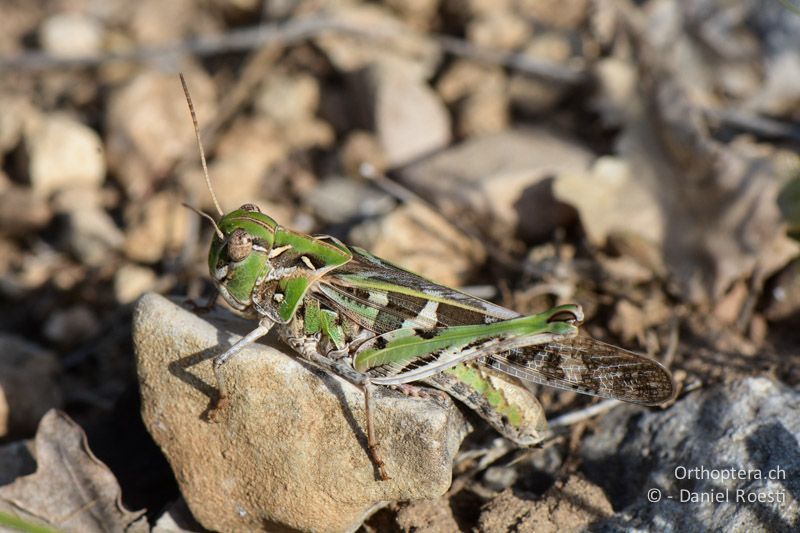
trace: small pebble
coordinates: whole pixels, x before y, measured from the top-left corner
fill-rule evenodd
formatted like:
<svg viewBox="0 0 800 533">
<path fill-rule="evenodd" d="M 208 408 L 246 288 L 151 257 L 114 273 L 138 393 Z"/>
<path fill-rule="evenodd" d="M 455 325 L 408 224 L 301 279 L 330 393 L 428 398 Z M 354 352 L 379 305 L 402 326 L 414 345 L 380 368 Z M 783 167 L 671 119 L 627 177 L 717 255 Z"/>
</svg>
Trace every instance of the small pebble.
<svg viewBox="0 0 800 533">
<path fill-rule="evenodd" d="M 96 132 L 82 123 L 65 115 L 56 114 L 44 118 L 41 124 L 25 137 L 30 160 L 29 172 L 32 188 L 38 194 L 45 196 L 64 188 L 79 186 L 98 186 L 105 180 L 106 164 L 102 141 Z"/>
</svg>

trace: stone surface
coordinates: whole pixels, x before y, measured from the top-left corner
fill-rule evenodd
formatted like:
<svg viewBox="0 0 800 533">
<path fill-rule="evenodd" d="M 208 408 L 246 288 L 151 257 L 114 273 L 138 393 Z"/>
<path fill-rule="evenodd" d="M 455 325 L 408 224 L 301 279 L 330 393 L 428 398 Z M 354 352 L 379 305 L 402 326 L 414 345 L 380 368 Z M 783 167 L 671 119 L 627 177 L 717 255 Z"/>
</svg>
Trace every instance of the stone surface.
<svg viewBox="0 0 800 533">
<path fill-rule="evenodd" d="M 448 111 L 436 92 L 422 79 L 401 70 L 382 65 L 374 65 L 361 71 L 353 79 L 353 100 L 360 114 L 363 125 L 373 130 L 390 165 L 399 166 L 446 146 L 451 140 L 451 125 Z"/>
<path fill-rule="evenodd" d="M 52 217 L 52 211 L 46 199 L 34 193 L 30 188 L 9 184 L 0 178 L 0 233 L 13 236 L 21 236 L 28 235 L 45 227 L 50 221 Z"/>
<path fill-rule="evenodd" d="M 525 113 L 532 115 L 539 115 L 552 111 L 568 94 L 566 88 L 562 85 L 535 78 L 519 73 L 511 74 L 508 91 L 513 107 Z M 536 61 L 543 61 L 558 64 L 567 64 L 572 52 L 570 39 L 560 34 L 552 32 L 539 35 L 525 47 L 520 53 Z"/>
<path fill-rule="evenodd" d="M 34 431 L 41 417 L 51 408 L 61 406 L 62 402 L 61 388 L 57 382 L 59 366 L 55 356 L 50 352 L 17 336 L 4 333 L 0 335 L 0 437 L 29 434 Z"/>
<path fill-rule="evenodd" d="M 152 181 L 168 170 L 171 164 L 195 144 L 194 130 L 179 79 L 175 74 L 163 73 L 152 69 L 144 71 L 111 93 L 106 116 L 106 140 L 109 162 L 117 171 L 116 177 L 123 185 L 130 196 L 138 200 L 152 190 Z M 201 126 L 207 124 L 216 113 L 216 104 L 213 84 L 204 71 L 187 66 L 183 70 Z"/>
<path fill-rule="evenodd" d="M 264 179 L 276 164 L 286 159 L 289 154 L 289 147 L 281 129 L 272 123 L 270 119 L 262 116 L 238 117 L 220 137 L 213 161 L 209 165 L 209 173 L 215 193 L 224 210 L 232 210 L 245 203 L 259 203 L 264 196 Z M 191 167 L 180 175 L 180 181 L 189 192 L 192 203 L 208 212 L 216 212 L 199 163 L 199 154 L 197 154 L 197 165 Z M 182 199 L 175 197 L 173 201 L 173 208 L 179 207 Z"/>
<path fill-rule="evenodd" d="M 435 211 L 417 202 L 412 202 L 401 205 L 383 217 L 365 222 L 353 228 L 350 234 L 350 242 L 368 250 L 375 255 L 421 275 L 438 283 L 450 286 L 462 286 L 485 260 L 485 251 L 472 239 L 466 236 Z"/>
<path fill-rule="evenodd" d="M 26 125 L 33 121 L 38 120 L 40 114 L 34 107 L 30 100 L 23 95 L 4 95 L 0 96 L 0 154 L 4 154 L 16 147 L 22 138 Z"/>
<path fill-rule="evenodd" d="M 103 28 L 97 20 L 84 13 L 74 12 L 54 15 L 45 20 L 39 30 L 39 39 L 43 49 L 51 54 L 62 57 L 83 57 L 96 55 L 101 51 L 103 38 Z"/>
<path fill-rule="evenodd" d="M 554 200 L 552 188 L 553 177 L 566 173 L 584 172 L 592 159 L 592 153 L 575 141 L 563 138 L 543 129 L 509 131 L 471 139 L 442 153 L 413 165 L 403 171 L 402 177 L 416 192 L 433 198 L 446 217 L 453 219 L 475 220 L 487 234 L 505 238 L 516 233 L 526 240 L 546 239 L 556 227 L 569 223 L 575 216 L 572 208 Z"/>
<path fill-rule="evenodd" d="M 479 47 L 503 50 L 512 50 L 520 46 L 530 38 L 532 27 L 528 22 L 511 12 L 495 10 L 482 16 L 471 19 L 466 28 L 466 35 L 468 40 Z"/>
<path fill-rule="evenodd" d="M 633 230 L 641 237 L 653 243 L 662 243 L 665 227 L 662 210 L 653 192 L 632 172 L 629 163 L 623 159 L 605 155 L 597 160 L 589 172 L 564 174 L 555 182 L 554 193 L 559 200 L 573 205 L 579 211 L 582 224 L 590 241 L 598 246 L 604 246 L 609 235 L 614 232 Z"/>
<path fill-rule="evenodd" d="M 412 31 L 395 17 L 388 8 L 374 4 L 356 5 L 342 5 L 330 12 L 331 19 L 343 25 L 372 33 L 381 36 L 382 46 L 365 46 L 363 39 L 337 32 L 323 32 L 313 40 L 326 55 L 336 69 L 345 73 L 351 73 L 370 66 L 383 65 L 402 71 L 417 79 L 427 78 L 434 74 L 441 60 L 441 51 L 435 41 L 425 34 Z"/>
<path fill-rule="evenodd" d="M 342 223 L 360 217 L 374 216 L 387 213 L 394 207 L 395 203 L 392 198 L 362 181 L 334 176 L 321 181 L 310 193 L 305 200 L 307 204 L 313 208 L 315 214 L 328 223 Z"/>
<path fill-rule="evenodd" d="M 65 115 L 54 114 L 44 118 L 26 134 L 26 146 L 29 156 L 29 177 L 34 191 L 39 194 L 46 195 L 63 188 L 78 186 L 99 186 L 105 178 L 106 165 L 102 142 L 96 132 L 87 126 Z"/>
<path fill-rule="evenodd" d="M 155 195 L 144 202 L 130 205 L 125 214 L 128 230 L 124 237 L 124 249 L 127 256 L 136 261 L 147 263 L 154 263 L 162 259 L 167 251 L 172 251 L 180 249 L 187 237 L 188 231 L 189 219 L 195 215 L 180 205 L 182 199 L 173 192 L 165 191 Z"/>
<path fill-rule="evenodd" d="M 507 489 L 491 501 L 482 512 L 477 530 L 481 532 L 510 531 L 533 531 L 545 533 L 558 533 L 583 531 L 591 524 L 603 518 L 611 516 L 613 512 L 611 505 L 601 488 L 581 477 L 574 475 L 564 481 L 558 482 L 540 498 Z"/>
<path fill-rule="evenodd" d="M 591 3 L 586 0 L 581 0 L 569 2 L 562 2 L 558 0 L 519 0 L 515 3 L 518 11 L 522 16 L 530 18 L 542 24 L 559 28 L 576 30 L 585 19 L 590 9 Z"/>
<path fill-rule="evenodd" d="M 407 397 L 381 388 L 375 396 L 376 430 L 392 481 L 379 481 L 366 450 L 362 391 L 338 378 L 311 368 L 291 355 L 289 350 L 277 342 L 250 346 L 223 368 L 230 387 L 231 402 L 217 423 L 208 423 L 203 416 L 216 394 L 216 384 L 212 376 L 211 358 L 234 341 L 253 326 L 220 310 L 210 314 L 211 323 L 154 294 L 146 294 L 136 305 L 133 332 L 145 425 L 168 458 L 192 514 L 206 528 L 223 531 L 280 530 L 287 527 L 318 531 L 343 531 L 355 529 L 367 513 L 387 500 L 434 498 L 444 493 L 450 485 L 453 457 L 465 433 L 466 423 L 451 401 Z"/>
<path fill-rule="evenodd" d="M 715 529 L 725 531 L 793 531 L 800 522 L 800 455 L 798 448 L 800 429 L 800 393 L 767 378 L 747 378 L 726 386 L 717 386 L 693 393 L 664 411 L 647 411 L 631 406 L 620 407 L 610 412 L 598 426 L 599 431 L 585 441 L 582 450 L 584 469 L 588 478 L 603 487 L 619 513 L 597 525 L 595 530 L 680 531 Z"/>
<path fill-rule="evenodd" d="M 74 210 L 67 215 L 67 225 L 63 234 L 68 248 L 81 262 L 90 267 L 99 267 L 106 263 L 111 255 L 122 247 L 125 237 L 122 232 L 115 224 L 110 215 L 105 210 L 94 208 Z"/>
<path fill-rule="evenodd" d="M 126 263 L 119 267 L 115 273 L 113 282 L 115 299 L 122 304 L 128 304 L 133 302 L 139 297 L 146 292 L 152 290 L 157 282 L 157 277 L 155 273 L 152 269 L 131 263 Z"/>
</svg>

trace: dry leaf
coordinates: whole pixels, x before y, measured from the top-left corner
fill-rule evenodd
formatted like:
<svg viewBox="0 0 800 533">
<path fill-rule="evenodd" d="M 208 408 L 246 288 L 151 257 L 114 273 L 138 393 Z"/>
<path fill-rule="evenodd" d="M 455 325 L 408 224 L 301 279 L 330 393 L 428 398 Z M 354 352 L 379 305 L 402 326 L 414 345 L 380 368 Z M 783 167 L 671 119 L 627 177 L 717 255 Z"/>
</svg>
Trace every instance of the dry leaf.
<svg viewBox="0 0 800 533">
<path fill-rule="evenodd" d="M 37 468 L 35 473 L 18 479 L 12 483 L 0 488 L 0 511 L 14 514 L 27 520 L 46 524 L 61 530 L 85 533 L 114 531 L 147 532 L 149 528 L 143 511 L 131 512 L 125 509 L 121 502 L 121 490 L 112 472 L 92 454 L 88 446 L 85 434 L 82 429 L 63 412 L 51 409 L 42 419 L 35 440 Z"/>
</svg>

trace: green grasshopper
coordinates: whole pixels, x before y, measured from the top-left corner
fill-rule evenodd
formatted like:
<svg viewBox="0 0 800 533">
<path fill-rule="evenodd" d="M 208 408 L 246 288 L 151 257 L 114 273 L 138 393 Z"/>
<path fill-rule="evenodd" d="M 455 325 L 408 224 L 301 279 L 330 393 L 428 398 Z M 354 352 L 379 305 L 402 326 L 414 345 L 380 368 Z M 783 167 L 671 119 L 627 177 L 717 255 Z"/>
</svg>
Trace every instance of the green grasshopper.
<svg viewBox="0 0 800 533">
<path fill-rule="evenodd" d="M 375 434 L 371 399 L 375 386 L 397 386 L 406 391 L 418 390 L 407 384 L 417 382 L 434 387 L 464 402 L 502 434 L 520 445 L 530 445 L 542 440 L 524 413 L 536 399 L 526 391 L 529 401 L 508 393 L 502 382 L 512 387 L 532 383 L 646 405 L 656 405 L 673 397 L 673 383 L 669 372 L 654 360 L 577 334 L 584 317 L 580 305 L 563 305 L 529 317 L 433 282 L 329 236 L 312 236 L 286 229 L 251 203 L 224 215 L 211 187 L 195 114 L 185 81 L 181 78 L 194 125 L 208 189 L 221 218 L 217 222 L 208 214 L 197 212 L 212 222 L 215 232 L 207 261 L 213 283 L 226 302 L 241 315 L 257 320 L 257 327 L 212 362 L 220 395 L 208 418 L 213 420 L 228 401 L 228 392 L 222 368 L 234 355 L 273 329 L 300 357 L 357 385 L 364 391 L 368 448 L 381 479 L 389 479 Z"/>
</svg>

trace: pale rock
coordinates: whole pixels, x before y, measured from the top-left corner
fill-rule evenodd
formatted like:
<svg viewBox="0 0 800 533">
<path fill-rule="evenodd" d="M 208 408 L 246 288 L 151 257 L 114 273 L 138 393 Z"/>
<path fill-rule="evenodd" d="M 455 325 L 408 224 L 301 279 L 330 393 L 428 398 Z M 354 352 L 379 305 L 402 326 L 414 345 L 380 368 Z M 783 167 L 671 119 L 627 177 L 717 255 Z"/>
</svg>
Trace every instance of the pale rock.
<svg viewBox="0 0 800 533">
<path fill-rule="evenodd" d="M 98 186 L 105 180 L 106 164 L 102 141 L 94 130 L 66 115 L 56 114 L 44 118 L 27 132 L 25 138 L 29 159 L 29 176 L 33 190 L 38 194 L 45 196 L 64 188 L 79 186 Z"/>
<path fill-rule="evenodd" d="M 41 417 L 51 408 L 61 406 L 63 402 L 61 388 L 58 383 L 59 365 L 54 354 L 20 337 L 5 333 L 0 333 L 0 397 L 0 438 L 15 435 L 26 435 L 35 431 Z"/>
<path fill-rule="evenodd" d="M 524 239 L 534 241 L 548 237 L 555 228 L 570 223 L 574 218 L 574 212 L 569 206 L 555 200 L 552 189 L 554 177 L 573 172 L 585 172 L 593 157 L 592 153 L 578 142 L 558 136 L 545 129 L 520 129 L 471 139 L 435 156 L 408 167 L 402 173 L 403 179 L 414 190 L 426 197 L 431 197 L 446 217 L 455 220 L 474 220 L 488 235 L 504 238 L 517 233 Z"/>
<path fill-rule="evenodd" d="M 312 209 L 315 215 L 328 223 L 343 223 L 358 217 L 366 217 L 384 214 L 391 210 L 395 203 L 388 195 L 368 186 L 366 182 L 340 177 L 330 177 L 320 182 L 318 186 L 312 190 L 305 200 Z"/>
<path fill-rule="evenodd" d="M 44 50 L 52 55 L 62 57 L 87 57 L 94 56 L 100 53 L 103 45 L 104 31 L 99 21 L 86 13 L 78 12 L 72 12 L 53 15 L 46 19 L 39 28 L 39 40 Z"/>
<path fill-rule="evenodd" d="M 419 533 L 433 533 L 463 531 L 456 518 L 450 498 L 443 497 L 433 500 L 420 500 L 408 502 L 400 507 L 395 517 L 395 523 L 399 531 Z"/>
<path fill-rule="evenodd" d="M 308 150 L 312 148 L 331 148 L 336 139 L 336 135 L 331 125 L 323 120 L 314 118 L 309 120 L 299 122 L 284 130 L 285 139 L 288 145 L 297 150 Z"/>
<path fill-rule="evenodd" d="M 479 47 L 502 50 L 513 50 L 523 45 L 531 37 L 531 27 L 529 22 L 510 12 L 497 10 L 471 20 L 466 27 L 467 39 Z"/>
<path fill-rule="evenodd" d="M 275 73 L 269 75 L 254 96 L 254 105 L 256 110 L 261 112 L 283 126 L 289 125 L 298 120 L 306 120 L 314 115 L 319 105 L 320 99 L 320 89 L 316 78 L 309 74 L 303 73 L 291 75 Z"/>
<path fill-rule="evenodd" d="M 638 78 L 635 65 L 629 61 L 614 57 L 607 57 L 597 62 L 594 67 L 594 77 L 596 81 L 596 89 L 595 94 L 592 98 L 592 108 L 601 115 L 603 123 L 606 127 L 619 126 L 630 114 L 630 103 L 635 96 L 637 88 Z"/>
<path fill-rule="evenodd" d="M 335 133 L 328 123 L 315 117 L 320 101 L 320 88 L 316 78 L 308 74 L 284 75 L 277 74 L 269 76 L 255 97 L 255 108 L 279 125 L 282 131 L 280 137 L 290 146 L 296 149 L 306 149 L 316 146 L 328 146 L 335 140 Z"/>
<path fill-rule="evenodd" d="M 577 0 L 566 2 L 559 0 L 517 0 L 514 5 L 518 13 L 523 16 L 534 20 L 539 23 L 556 28 L 570 30 L 579 30 L 588 15 L 590 7 L 594 5 L 588 0 Z"/>
<path fill-rule="evenodd" d="M 412 27 L 419 29 L 425 29 L 430 28 L 436 18 L 440 0 L 387 0 L 386 4 L 393 9 Z"/>
<path fill-rule="evenodd" d="M 245 349 L 222 369 L 230 388 L 230 403 L 217 423 L 208 423 L 203 416 L 217 394 L 211 359 L 254 326 L 219 310 L 208 316 L 210 323 L 158 295 L 147 294 L 138 301 L 134 315 L 133 334 L 145 424 L 171 465 L 192 515 L 206 528 L 221 531 L 276 531 L 290 528 L 311 531 L 353 531 L 371 511 L 389 501 L 439 497 L 449 488 L 454 455 L 466 431 L 465 421 L 451 401 L 407 397 L 385 389 L 378 390 L 374 401 L 376 430 L 391 481 L 379 481 L 366 449 L 363 393 L 342 379 L 314 369 L 292 356 L 290 350 L 278 342 L 258 343 Z"/>
<path fill-rule="evenodd" d="M 509 103 L 507 79 L 502 69 L 469 61 L 460 60 L 454 62 L 439 79 L 436 85 L 436 89 L 446 103 L 455 105 L 457 109 L 456 133 L 461 138 L 498 132 L 508 128 L 509 120 Z"/>
<path fill-rule="evenodd" d="M 107 188 L 106 190 L 95 187 L 85 186 L 79 186 L 57 191 L 50 200 L 52 208 L 56 213 L 63 214 L 67 214 L 74 211 L 89 209 L 111 208 L 116 207 L 117 201 L 109 202 L 110 196 Z"/>
<path fill-rule="evenodd" d="M 509 84 L 509 95 L 514 107 L 531 114 L 540 114 L 552 109 L 560 102 L 565 93 L 564 86 L 519 73 L 511 76 Z M 549 32 L 538 36 L 520 53 L 537 60 L 544 61 L 556 64 L 565 64 L 571 55 L 571 44 L 567 37 L 557 33 Z"/>
<path fill-rule="evenodd" d="M 362 165 L 368 165 L 377 172 L 384 172 L 388 169 L 389 165 L 383 150 L 375 136 L 368 132 L 360 130 L 355 130 L 348 135 L 343 144 L 339 152 L 342 168 L 346 175 L 356 177 L 362 175 Z"/>
<path fill-rule="evenodd" d="M 74 306 L 54 311 L 47 319 L 44 324 L 42 333 L 47 340 L 55 344 L 65 347 L 72 347 L 96 335 L 100 329 L 99 320 L 93 311 L 85 305 L 79 304 Z"/>
<path fill-rule="evenodd" d="M 358 104 L 362 120 L 366 126 L 374 131 L 388 161 L 391 166 L 400 166 L 448 145 L 451 139 L 451 126 L 449 113 L 437 93 L 422 80 L 389 68 L 376 66 L 363 70 L 354 80 L 355 92 L 354 99 Z"/>
<path fill-rule="evenodd" d="M 263 180 L 273 167 L 288 157 L 290 148 L 280 129 L 268 118 L 262 116 L 237 118 L 227 131 L 220 137 L 214 160 L 209 164 L 209 173 L 214 191 L 224 211 L 233 210 L 246 203 L 253 203 L 263 197 Z M 188 192 L 191 203 L 199 203 L 198 207 L 213 213 L 215 209 L 199 164 L 199 155 L 198 164 L 182 172 L 179 179 Z M 176 198 L 175 205 L 179 206 L 180 200 Z"/>
<path fill-rule="evenodd" d="M 34 193 L 30 188 L 9 184 L 5 186 L 0 186 L 0 234 L 15 236 L 28 235 L 43 228 L 51 221 L 53 213 L 46 199 Z"/>
<path fill-rule="evenodd" d="M 485 251 L 479 244 L 454 227 L 437 212 L 418 202 L 405 203 L 377 220 L 368 220 L 352 229 L 349 237 L 353 243 L 368 250 L 373 254 L 439 283 L 450 286 L 461 286 L 470 278 L 485 259 Z"/>
<path fill-rule="evenodd" d="M 426 79 L 433 75 L 441 60 L 441 51 L 436 42 L 423 33 L 412 31 L 395 17 L 386 7 L 370 4 L 340 5 L 330 13 L 330 19 L 345 26 L 368 31 L 381 37 L 381 46 L 370 46 L 362 38 L 347 35 L 341 32 L 329 32 L 320 34 L 314 40 L 339 72 L 350 73 L 372 66 L 380 65 L 417 79 Z"/>
<path fill-rule="evenodd" d="M 180 249 L 187 237 L 189 224 L 189 216 L 196 216 L 180 205 L 181 199 L 174 193 L 166 191 L 157 194 L 143 203 L 130 205 L 125 214 L 127 230 L 124 237 L 124 250 L 127 257 L 135 261 L 146 263 L 155 263 L 162 259 L 166 253 Z"/>
<path fill-rule="evenodd" d="M 573 475 L 565 480 L 556 482 L 542 497 L 537 498 L 532 494 L 527 494 L 509 488 L 493 499 L 483 508 L 476 531 L 482 532 L 505 531 L 533 531 L 545 533 L 559 533 L 567 531 L 583 531 L 594 522 L 613 515 L 613 507 L 601 488 L 595 484 L 578 475 Z"/>
<path fill-rule="evenodd" d="M 162 45 L 189 36 L 184 33 L 190 30 L 197 31 L 198 22 L 203 20 L 198 12 L 197 7 L 192 0 L 172 0 L 166 3 L 159 0 L 141 0 L 130 5 L 132 12 L 126 20 L 127 25 L 139 45 Z"/>
<path fill-rule="evenodd" d="M 437 91 L 447 104 L 452 104 L 475 92 L 488 88 L 505 87 L 506 83 L 506 76 L 500 67 L 485 65 L 472 61 L 463 60 L 456 60 L 450 64 L 439 78 L 436 84 Z"/>
<path fill-rule="evenodd" d="M 11 95 L 5 94 L 0 97 L 0 155 L 4 154 L 15 148 L 22 139 L 23 133 L 27 124 L 34 122 L 40 118 L 40 112 L 34 108 L 30 101 L 25 97 L 21 95 Z"/>
<path fill-rule="evenodd" d="M 156 274 L 149 268 L 130 263 L 126 263 L 119 268 L 114 275 L 113 288 L 116 301 L 122 304 L 126 304 L 131 303 L 144 293 L 153 289 L 157 280 Z"/>
<path fill-rule="evenodd" d="M 604 246 L 609 235 L 614 232 L 622 232 L 634 229 L 639 236 L 653 243 L 661 243 L 665 231 L 661 208 L 653 194 L 637 177 L 632 175 L 627 161 L 622 159 L 609 156 L 600 157 L 588 172 L 563 174 L 556 180 L 554 188 L 555 195 L 560 201 L 573 205 L 579 212 L 584 229 L 590 241 L 597 246 Z"/>
<path fill-rule="evenodd" d="M 780 531 L 791 530 L 800 518 L 797 483 L 791 474 L 800 471 L 797 437 L 800 433 L 800 392 L 766 377 L 757 377 L 703 388 L 687 395 L 666 410 L 646 410 L 629 404 L 612 410 L 598 423 L 596 431 L 584 441 L 581 450 L 582 469 L 587 478 L 604 489 L 618 513 L 595 524 L 594 531 L 628 531 L 634 523 L 638 531 L 651 532 L 669 530 Z M 693 504 L 680 498 L 697 497 Z M 658 501 L 652 501 L 656 489 Z"/>
<path fill-rule="evenodd" d="M 94 267 L 99 267 L 107 263 L 112 256 L 121 248 L 126 238 L 107 212 L 96 208 L 74 210 L 67 215 L 67 226 L 64 232 L 67 246 L 74 256 L 87 266 Z"/>
<path fill-rule="evenodd" d="M 129 196 L 137 200 L 151 192 L 154 179 L 168 170 L 174 162 L 183 156 L 196 145 L 194 130 L 178 75 L 149 70 L 137 74 L 129 83 L 112 92 L 106 115 L 107 146 L 110 165 L 117 170 L 117 179 L 121 182 Z M 201 126 L 208 123 L 216 115 L 215 91 L 212 81 L 205 72 L 195 68 L 186 68 L 184 73 Z"/>
<path fill-rule="evenodd" d="M 506 130 L 509 126 L 510 120 L 509 99 L 503 86 L 477 91 L 467 96 L 458 106 L 457 131 L 458 135 L 463 138 L 498 133 Z"/>
</svg>

